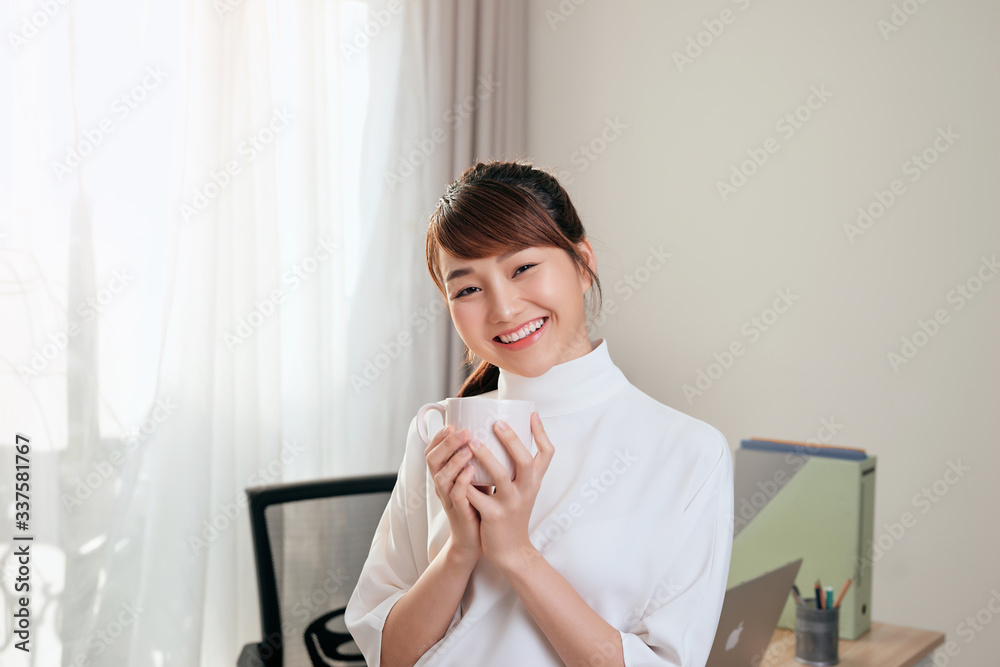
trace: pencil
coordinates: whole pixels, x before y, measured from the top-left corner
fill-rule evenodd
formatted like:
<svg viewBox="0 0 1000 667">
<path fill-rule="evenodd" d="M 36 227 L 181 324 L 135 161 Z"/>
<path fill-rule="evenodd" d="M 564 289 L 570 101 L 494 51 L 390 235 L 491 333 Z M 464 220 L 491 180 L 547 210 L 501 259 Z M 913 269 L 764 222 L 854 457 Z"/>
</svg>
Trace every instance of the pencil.
<svg viewBox="0 0 1000 667">
<path fill-rule="evenodd" d="M 822 588 L 819 579 L 817 579 L 815 585 L 815 589 L 816 605 L 817 609 L 823 609 L 822 598 Z"/>
<path fill-rule="evenodd" d="M 852 582 L 852 578 L 848 578 L 845 583 L 836 600 L 834 605 L 835 609 L 839 607 L 843 598 Z"/>
<path fill-rule="evenodd" d="M 792 589 L 793 596 L 796 601 L 797 605 L 802 606 L 806 606 L 796 585 L 793 584 Z"/>
</svg>

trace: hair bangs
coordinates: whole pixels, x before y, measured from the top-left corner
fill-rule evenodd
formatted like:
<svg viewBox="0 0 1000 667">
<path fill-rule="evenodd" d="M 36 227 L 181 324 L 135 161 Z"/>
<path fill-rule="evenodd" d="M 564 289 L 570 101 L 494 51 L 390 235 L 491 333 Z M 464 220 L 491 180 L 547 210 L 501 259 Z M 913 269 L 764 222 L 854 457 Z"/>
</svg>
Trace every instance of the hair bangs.
<svg viewBox="0 0 1000 667">
<path fill-rule="evenodd" d="M 441 249 L 453 256 L 464 259 L 477 259 L 537 246 L 566 247 L 567 241 L 556 225 L 541 207 L 529 196 L 517 188 L 497 181 L 483 180 L 463 185 L 443 197 L 431 218 L 427 238 L 427 258 L 436 282 L 441 283 L 437 250 Z"/>
</svg>

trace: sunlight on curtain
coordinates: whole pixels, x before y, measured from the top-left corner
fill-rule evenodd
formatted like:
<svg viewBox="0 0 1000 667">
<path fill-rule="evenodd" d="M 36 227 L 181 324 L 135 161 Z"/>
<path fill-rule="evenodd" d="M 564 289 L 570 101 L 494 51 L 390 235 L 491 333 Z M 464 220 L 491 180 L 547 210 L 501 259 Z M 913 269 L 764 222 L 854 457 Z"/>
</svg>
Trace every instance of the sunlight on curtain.
<svg viewBox="0 0 1000 667">
<path fill-rule="evenodd" d="M 357 194 L 361 190 L 360 175 L 364 121 L 367 111 L 369 88 L 369 73 L 367 51 L 359 48 L 357 52 L 351 51 L 340 60 L 342 85 L 350 94 L 341 98 L 341 116 L 344 128 L 349 128 L 344 132 L 342 149 L 346 164 L 352 165 L 343 176 L 345 191 Z M 365 22 L 368 18 L 368 6 L 365 1 L 344 2 L 340 34 L 337 43 L 353 45 L 359 33 L 363 34 Z M 353 196 L 345 201 L 344 218 L 344 245 L 349 248 L 359 248 L 362 230 L 359 207 L 359 197 Z M 361 271 L 358 255 L 349 252 L 344 261 L 347 278 L 345 286 L 349 301 L 354 293 Z"/>
<path fill-rule="evenodd" d="M 164 350 L 166 321 L 187 319 L 171 306 L 186 298 L 176 290 L 210 291 L 210 279 L 195 285 L 176 281 L 183 272 L 220 278 L 218 257 L 185 253 L 184 234 L 202 227 L 215 250 L 226 225 L 213 217 L 231 210 L 226 196 L 250 187 L 246 200 L 253 209 L 262 202 L 260 167 L 273 158 L 272 195 L 284 203 L 256 234 L 240 219 L 229 229 L 274 258 L 274 286 L 293 287 L 296 274 L 322 237 L 337 234 L 341 249 L 357 242 L 361 230 L 356 196 L 345 196 L 316 223 L 323 192 L 356 193 L 367 95 L 367 53 L 344 64 L 330 35 L 348 34 L 367 17 L 364 2 L 332 4 L 310 43 L 302 44 L 303 26 L 316 19 L 275 3 L 253 15 L 236 4 L 220 13 L 207 3 L 200 19 L 203 30 L 265 37 L 243 48 L 264 53 L 231 74 L 232 93 L 240 84 L 252 97 L 271 87 L 276 109 L 299 106 L 301 133 L 269 136 L 250 122 L 227 137 L 205 135 L 217 150 L 205 150 L 199 157 L 226 155 L 241 161 L 241 174 L 227 173 L 227 162 L 207 158 L 178 182 L 178 165 L 191 164 L 192 123 L 224 130 L 219 113 L 241 118 L 241 106 L 220 88 L 205 117 L 193 117 L 189 107 L 221 80 L 217 71 L 197 90 L 197 72 L 217 58 L 194 44 L 197 9 L 166 3 L 103 3 L 101 8 L 53 3 L 54 15 L 42 15 L 36 2 L 14 2 L 10 14 L 10 49 L 0 49 L 0 123 L 15 130 L 0 137 L 7 160 L 0 163 L 0 313 L 0 342 L 4 471 L 13 468 L 13 428 L 32 437 L 32 664 L 192 664 L 223 653 L 231 657 L 259 630 L 245 511 L 231 519 L 238 529 L 211 542 L 213 557 L 191 551 L 187 538 L 201 539 L 216 510 L 232 505 L 247 485 L 332 474 L 330 455 L 315 446 L 304 455 L 276 429 L 272 441 L 255 450 L 230 440 L 230 454 L 213 447 L 213 427 L 183 428 L 197 394 L 166 390 L 176 357 Z M 359 264 L 346 253 L 301 280 L 319 283 L 339 271 L 341 292 L 314 288 L 324 307 L 300 303 L 304 317 L 296 321 L 292 294 L 282 320 L 290 340 L 347 304 Z M 164 582 L 167 589 L 191 591 L 177 599 L 198 605 L 199 613 L 149 605 L 156 588 L 147 582 L 179 555 L 160 541 L 174 541 L 183 548 L 179 578 Z M 269 292 L 248 287 L 248 306 L 202 332 L 226 355 L 225 338 L 253 316 L 252 305 Z M 9 541 L 0 543 L 4 616 L 13 610 L 17 567 Z M 236 624 L 216 626 L 199 609 L 212 603 L 224 608 L 243 597 Z M 186 449 L 165 437 L 169 431 L 208 455 L 204 459 L 172 460 L 177 472 L 166 479 L 160 474 L 166 461 Z M 0 663 L 15 665 L 25 658 L 4 632 Z M 184 499 L 203 498 L 158 527 L 148 525 L 157 512 L 184 507 Z M 293 373 L 275 407 L 298 405 L 293 391 L 303 378 Z M 328 116 L 305 121 L 314 102 L 308 95 L 323 95 Z M 197 586 L 206 559 L 221 585 Z M 5 508 L 14 499 L 10 478 L 0 480 Z M 324 408 L 315 406 L 298 423 L 322 421 Z M 317 348 L 299 366 L 316 366 Z M 315 145 L 324 138 L 308 133 L 323 127 L 328 145 Z M 326 84 L 337 77 L 348 95 Z M 303 90 L 306 70 L 318 77 Z M 291 353 L 275 349 L 274 364 Z M 242 259 L 226 252 L 235 271 Z M 305 159 L 295 147 L 313 145 Z M 313 371 L 328 379 L 332 366 Z M 315 348 L 335 343 L 317 338 Z"/>
<path fill-rule="evenodd" d="M 127 537 L 140 524 L 144 482 L 138 472 L 156 406 L 155 387 L 167 218 L 175 213 L 170 194 L 172 118 L 175 112 L 179 55 L 176 11 L 121 2 L 98 11 L 77 11 L 76 5 L 17 2 L 11 4 L 4 48 L 0 50 L 1 124 L 13 130 L 5 133 L 0 198 L 4 218 L 0 230 L 0 292 L 2 372 L 2 459 L 4 470 L 11 470 L 13 428 L 31 437 L 31 587 L 33 664 L 59 664 L 85 654 L 111 657 L 110 642 L 128 631 L 122 624 L 110 624 L 132 601 L 118 589 L 135 583 L 135 544 Z M 1 542 L 5 618 L 12 611 L 15 566 L 7 540 Z M 12 648 L 10 635 L 5 632 L 0 661 L 13 666 L 30 657 Z M 5 509 L 12 497 L 7 474 L 0 481 Z"/>
<path fill-rule="evenodd" d="M 232 665 L 243 644 L 261 639 L 245 491 L 248 486 L 392 470 L 399 466 L 408 425 L 419 404 L 446 396 L 455 379 L 448 361 L 458 357 L 453 327 L 423 263 L 426 220 L 445 184 L 472 161 L 506 149 L 473 136 L 474 116 L 450 123 L 456 105 L 503 108 L 505 91 L 517 91 L 524 77 L 501 66 L 483 73 L 505 81 L 502 93 L 485 100 L 473 96 L 479 77 L 475 38 L 476 6 L 379 0 L 296 3 L 231 0 L 90 4 L 15 0 L 10 7 L 0 59 L 0 123 L 12 130 L 0 135 L 0 209 L 0 406 L 0 466 L 12 470 L 15 431 L 31 437 L 32 654 L 16 650 L 10 634 L 0 635 L 0 660 L 5 666 L 63 664 L 155 666 Z M 11 618 L 18 566 L 7 537 L 0 541 L 0 612 Z M 14 510 L 12 477 L 1 474 L 0 501 L 11 518 Z M 413 157 L 434 133 L 433 154 Z M 522 136 L 522 117 L 505 115 Z M 402 164 L 410 173 L 389 183 Z"/>
</svg>

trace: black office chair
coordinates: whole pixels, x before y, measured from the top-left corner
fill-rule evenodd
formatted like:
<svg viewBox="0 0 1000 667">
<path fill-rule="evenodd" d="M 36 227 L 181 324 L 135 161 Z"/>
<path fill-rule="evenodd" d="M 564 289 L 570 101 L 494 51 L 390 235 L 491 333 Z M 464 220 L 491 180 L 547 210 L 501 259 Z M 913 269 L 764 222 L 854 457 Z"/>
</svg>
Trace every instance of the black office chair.
<svg viewBox="0 0 1000 667">
<path fill-rule="evenodd" d="M 247 489 L 261 613 L 262 641 L 244 646 L 238 660 L 238 667 L 343 667 L 364 666 L 365 662 L 344 624 L 343 615 L 370 549 L 371 542 L 396 480 L 396 474 L 377 475 L 275 485 Z"/>
</svg>

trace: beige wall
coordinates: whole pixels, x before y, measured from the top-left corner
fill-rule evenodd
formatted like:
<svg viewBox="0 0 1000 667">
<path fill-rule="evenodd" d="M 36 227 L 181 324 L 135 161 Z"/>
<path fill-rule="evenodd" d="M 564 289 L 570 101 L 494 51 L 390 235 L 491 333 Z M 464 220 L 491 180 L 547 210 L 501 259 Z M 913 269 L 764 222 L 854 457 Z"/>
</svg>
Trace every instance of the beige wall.
<svg viewBox="0 0 1000 667">
<path fill-rule="evenodd" d="M 1000 279 L 988 263 L 1000 260 L 998 209 L 1000 10 L 997 2 L 896 0 L 895 30 L 891 0 L 824 3 L 781 0 L 692 2 L 532 0 L 530 17 L 528 154 L 536 164 L 560 169 L 598 251 L 608 311 L 598 331 L 631 381 L 653 397 L 721 428 L 734 449 L 744 437 L 815 438 L 867 449 L 878 456 L 876 537 L 889 547 L 876 563 L 873 608 L 875 620 L 945 630 L 958 653 L 947 664 L 992 665 L 1000 644 L 1000 614 L 980 613 L 992 622 L 978 632 L 962 622 L 986 608 L 995 588 L 1000 611 L 1000 554 L 998 416 L 1000 409 Z M 762 165 L 747 164 L 747 181 L 724 196 L 717 185 L 754 154 Z M 855 228 L 859 206 L 878 211 L 876 191 L 890 204 L 878 219 Z M 679 66 L 676 58 L 701 31 L 702 52 Z M 684 392 L 685 383 L 696 387 L 699 368 L 716 376 L 700 395 Z M 740 352 L 726 368 L 708 366 L 735 344 Z M 911 159 L 925 151 L 936 162 L 921 167 Z M 650 248 L 663 248 L 671 257 L 661 262 Z M 968 300 L 956 288 L 981 289 Z M 948 470 L 957 463 L 969 468 L 960 476 Z M 902 336 L 922 345 L 905 351 Z M 920 319 L 935 336 L 920 335 Z M 799 113 L 798 127 L 782 118 Z M 897 538 L 884 526 L 898 522 Z M 593 160 L 580 149 L 590 144 Z"/>
</svg>

